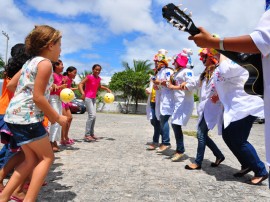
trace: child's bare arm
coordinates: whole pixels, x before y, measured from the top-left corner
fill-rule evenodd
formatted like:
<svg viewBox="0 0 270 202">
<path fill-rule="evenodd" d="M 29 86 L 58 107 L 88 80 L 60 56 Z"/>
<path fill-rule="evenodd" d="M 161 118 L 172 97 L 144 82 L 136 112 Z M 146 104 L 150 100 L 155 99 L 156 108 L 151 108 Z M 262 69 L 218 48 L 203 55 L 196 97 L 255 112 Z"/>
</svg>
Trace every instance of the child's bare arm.
<svg viewBox="0 0 270 202">
<path fill-rule="evenodd" d="M 67 118 L 64 116 L 60 115 L 53 109 L 44 95 L 51 73 L 51 71 L 52 67 L 50 62 L 46 60 L 42 61 L 38 64 L 38 69 L 35 81 L 34 83 L 33 100 L 38 107 L 43 111 L 50 121 L 52 123 L 58 122 L 61 126 L 67 124 Z"/>
</svg>

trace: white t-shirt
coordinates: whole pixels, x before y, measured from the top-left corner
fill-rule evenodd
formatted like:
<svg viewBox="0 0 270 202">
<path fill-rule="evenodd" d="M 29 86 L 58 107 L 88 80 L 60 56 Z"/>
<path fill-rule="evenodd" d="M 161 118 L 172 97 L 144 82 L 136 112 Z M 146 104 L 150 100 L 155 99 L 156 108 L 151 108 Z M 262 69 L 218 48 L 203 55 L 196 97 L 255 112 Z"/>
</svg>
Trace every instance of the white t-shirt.
<svg viewBox="0 0 270 202">
<path fill-rule="evenodd" d="M 264 105 L 263 100 L 259 96 L 251 95 L 247 94 L 244 90 L 244 85 L 249 75 L 248 71 L 242 67 L 235 63 L 230 60 L 226 60 L 221 62 L 214 72 L 214 81 L 215 85 L 219 98 L 222 103 L 224 107 L 223 119 L 224 121 L 224 129 L 232 122 L 240 120 L 250 115 L 263 118 L 264 116 Z"/>
<path fill-rule="evenodd" d="M 262 16 L 256 28 L 250 35 L 257 47 L 260 51 L 262 55 L 263 72 L 264 80 L 264 97 L 265 109 L 264 107 L 265 113 L 265 137 L 266 157 L 266 161 L 269 167 L 270 165 L 270 76 L 269 78 L 270 72 L 270 10 L 267 10 Z"/>
</svg>

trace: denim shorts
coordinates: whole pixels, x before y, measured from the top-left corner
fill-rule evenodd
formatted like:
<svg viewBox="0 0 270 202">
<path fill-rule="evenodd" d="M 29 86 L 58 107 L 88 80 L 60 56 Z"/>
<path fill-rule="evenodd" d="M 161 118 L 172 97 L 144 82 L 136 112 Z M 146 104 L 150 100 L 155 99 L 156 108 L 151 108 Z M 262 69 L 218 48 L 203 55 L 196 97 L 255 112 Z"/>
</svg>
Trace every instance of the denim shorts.
<svg viewBox="0 0 270 202">
<path fill-rule="evenodd" d="M 38 123 L 25 124 L 27 125 L 15 124 L 7 123 L 8 126 L 13 135 L 14 138 L 18 146 L 24 145 L 43 138 L 48 135 L 47 132 L 42 124 L 42 122 L 36 122 Z"/>
</svg>

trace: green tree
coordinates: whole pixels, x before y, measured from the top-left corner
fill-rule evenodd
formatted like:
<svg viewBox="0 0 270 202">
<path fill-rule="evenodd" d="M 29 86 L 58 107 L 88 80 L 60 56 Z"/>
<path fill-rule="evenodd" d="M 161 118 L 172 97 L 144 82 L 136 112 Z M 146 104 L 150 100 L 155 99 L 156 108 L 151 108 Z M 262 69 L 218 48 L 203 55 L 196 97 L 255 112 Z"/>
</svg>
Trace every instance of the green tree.
<svg viewBox="0 0 270 202">
<path fill-rule="evenodd" d="M 145 92 L 145 87 L 146 85 L 149 81 L 149 74 L 152 70 L 151 69 L 151 63 L 149 63 L 149 60 L 144 61 L 138 60 L 139 61 L 134 60 L 133 63 L 134 66 L 131 68 L 129 64 L 126 62 L 122 63 L 126 70 L 121 72 L 115 73 L 112 77 L 109 86 L 111 90 L 122 92 L 122 93 L 121 97 L 124 99 L 127 104 L 127 110 L 128 112 L 129 104 L 132 101 L 136 102 L 135 103 L 135 114 L 137 111 L 138 106 L 138 102 L 140 99 L 144 99 L 148 97 L 147 96 Z"/>
</svg>

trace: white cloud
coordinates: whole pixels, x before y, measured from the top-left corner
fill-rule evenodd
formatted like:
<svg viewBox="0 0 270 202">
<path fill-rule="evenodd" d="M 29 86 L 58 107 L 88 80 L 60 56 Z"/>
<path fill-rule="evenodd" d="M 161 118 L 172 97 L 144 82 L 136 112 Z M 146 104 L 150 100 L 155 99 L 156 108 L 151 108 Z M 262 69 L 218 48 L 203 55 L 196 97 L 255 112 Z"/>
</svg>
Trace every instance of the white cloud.
<svg viewBox="0 0 270 202">
<path fill-rule="evenodd" d="M 62 50 L 61 57 L 66 65 L 72 65 L 78 68 L 81 72 L 85 69 L 91 68 L 94 63 L 99 63 L 103 66 L 102 75 L 109 76 L 118 71 L 123 71 L 122 67 L 115 64 L 117 59 L 119 64 L 123 61 L 132 62 L 133 58 L 143 60 L 147 59 L 152 60 L 153 56 L 160 48 L 168 49 L 170 57 L 180 51 L 185 47 L 193 49 L 195 68 L 202 66 L 197 57 L 197 52 L 198 48 L 191 42 L 187 40 L 188 34 L 178 31 L 166 22 L 161 15 L 161 8 L 166 4 L 172 2 L 176 4 L 181 2 L 178 0 L 109 0 L 44 0 L 40 1 L 32 0 L 25 0 L 23 6 L 21 1 L 19 6 L 11 0 L 2 0 L 0 7 L 1 29 L 8 33 L 10 37 L 9 48 L 19 42 L 23 42 L 26 35 L 33 28 L 35 24 L 50 24 L 63 32 Z M 187 8 L 193 12 L 193 19 L 196 25 L 203 26 L 211 32 L 216 33 L 222 36 L 231 36 L 248 33 L 253 29 L 262 13 L 264 5 L 264 0 L 254 2 L 254 0 L 229 0 L 225 1 L 219 0 L 206 0 L 186 1 L 182 0 L 182 2 Z M 0 54 L 3 56 L 5 52 L 5 37 L 0 36 Z M 113 49 L 110 45 L 116 37 L 122 37 L 118 48 L 115 44 Z M 42 11 L 38 17 L 31 15 L 31 11 Z M 71 55 L 78 55 L 78 59 L 68 57 Z M 102 43 L 102 47 L 98 46 Z"/>
</svg>

